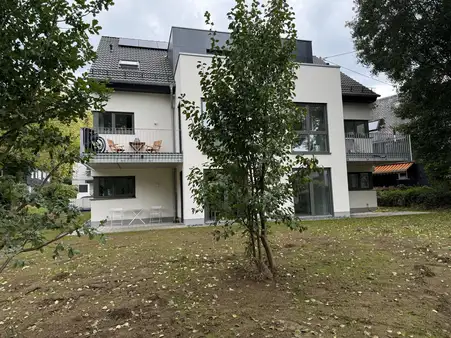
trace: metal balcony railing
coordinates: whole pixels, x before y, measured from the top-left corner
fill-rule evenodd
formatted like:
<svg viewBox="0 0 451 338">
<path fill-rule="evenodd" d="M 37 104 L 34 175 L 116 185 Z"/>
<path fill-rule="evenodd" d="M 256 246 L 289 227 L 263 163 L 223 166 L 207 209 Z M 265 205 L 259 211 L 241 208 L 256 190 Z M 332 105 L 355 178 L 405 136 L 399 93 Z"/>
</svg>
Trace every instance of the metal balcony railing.
<svg viewBox="0 0 451 338">
<path fill-rule="evenodd" d="M 345 135 L 345 140 L 347 159 L 349 161 L 411 161 L 412 159 L 410 137 L 409 135 L 397 134 L 386 132 L 373 132 L 368 134 L 363 134 L 349 133 Z"/>
<path fill-rule="evenodd" d="M 153 129 L 135 128 L 131 129 L 123 128 L 82 128 L 80 136 L 80 152 L 83 154 L 92 154 L 91 163 L 117 163 L 136 162 L 145 163 L 149 162 L 162 163 L 178 163 L 182 161 L 182 157 L 180 143 L 180 135 L 178 130 L 170 129 Z"/>
</svg>

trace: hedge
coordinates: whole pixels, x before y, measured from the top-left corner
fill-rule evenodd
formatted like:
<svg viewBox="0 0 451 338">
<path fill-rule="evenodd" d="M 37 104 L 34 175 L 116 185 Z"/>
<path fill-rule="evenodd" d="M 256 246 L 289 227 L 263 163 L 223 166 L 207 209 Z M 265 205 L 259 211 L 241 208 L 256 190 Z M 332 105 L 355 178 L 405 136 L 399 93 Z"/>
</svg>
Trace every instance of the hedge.
<svg viewBox="0 0 451 338">
<path fill-rule="evenodd" d="M 447 190 L 428 187 L 414 187 L 404 188 L 399 189 L 381 190 L 377 191 L 378 203 L 379 206 L 397 207 L 418 207 L 426 209 L 442 208 L 451 207 L 451 191 Z"/>
</svg>

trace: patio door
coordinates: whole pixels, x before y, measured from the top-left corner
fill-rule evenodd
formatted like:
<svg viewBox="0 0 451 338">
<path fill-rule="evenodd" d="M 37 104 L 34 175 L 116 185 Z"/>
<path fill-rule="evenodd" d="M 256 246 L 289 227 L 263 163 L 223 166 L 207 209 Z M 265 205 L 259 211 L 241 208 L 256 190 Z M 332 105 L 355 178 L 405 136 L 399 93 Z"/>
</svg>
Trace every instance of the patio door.
<svg viewBox="0 0 451 338">
<path fill-rule="evenodd" d="M 310 182 L 304 185 L 299 191 L 295 192 L 294 203 L 295 214 L 301 216 L 333 215 L 331 182 L 330 175 L 330 169 L 325 169 L 320 173 L 314 173 Z"/>
</svg>

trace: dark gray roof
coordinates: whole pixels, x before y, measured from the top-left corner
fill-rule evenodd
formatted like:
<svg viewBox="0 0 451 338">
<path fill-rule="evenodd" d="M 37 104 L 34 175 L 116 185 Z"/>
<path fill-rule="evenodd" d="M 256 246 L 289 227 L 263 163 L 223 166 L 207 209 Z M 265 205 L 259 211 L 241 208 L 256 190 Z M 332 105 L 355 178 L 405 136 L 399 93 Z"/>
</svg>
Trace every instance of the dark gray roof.
<svg viewBox="0 0 451 338">
<path fill-rule="evenodd" d="M 374 97 L 375 100 L 379 95 L 350 77 L 342 72 L 341 73 L 341 79 L 342 95 L 353 96 L 361 96 Z M 319 64 L 328 65 L 328 63 L 321 59 L 313 55 L 313 64 Z"/>
<path fill-rule="evenodd" d="M 90 70 L 90 77 L 96 79 L 109 79 L 111 83 L 119 83 L 150 84 L 164 86 L 174 82 L 172 70 L 168 58 L 168 53 L 166 49 L 155 49 L 138 47 L 134 47 L 119 45 L 120 38 L 103 36 L 100 41 L 97 51 L 97 58 Z M 140 70 L 125 70 L 119 68 L 119 60 L 128 61 L 138 61 L 140 65 Z"/>
</svg>

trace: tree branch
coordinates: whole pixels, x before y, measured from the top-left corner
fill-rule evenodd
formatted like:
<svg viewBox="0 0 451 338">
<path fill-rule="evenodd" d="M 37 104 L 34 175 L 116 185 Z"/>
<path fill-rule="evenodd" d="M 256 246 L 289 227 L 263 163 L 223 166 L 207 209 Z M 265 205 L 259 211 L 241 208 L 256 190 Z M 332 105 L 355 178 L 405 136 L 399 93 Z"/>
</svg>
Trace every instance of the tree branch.
<svg viewBox="0 0 451 338">
<path fill-rule="evenodd" d="M 59 234 L 59 235 L 52 239 L 36 247 L 33 247 L 21 250 L 20 254 L 21 253 L 22 253 L 40 250 L 40 249 L 45 247 L 63 238 L 71 233 L 76 230 L 75 228 L 62 233 Z"/>
</svg>

